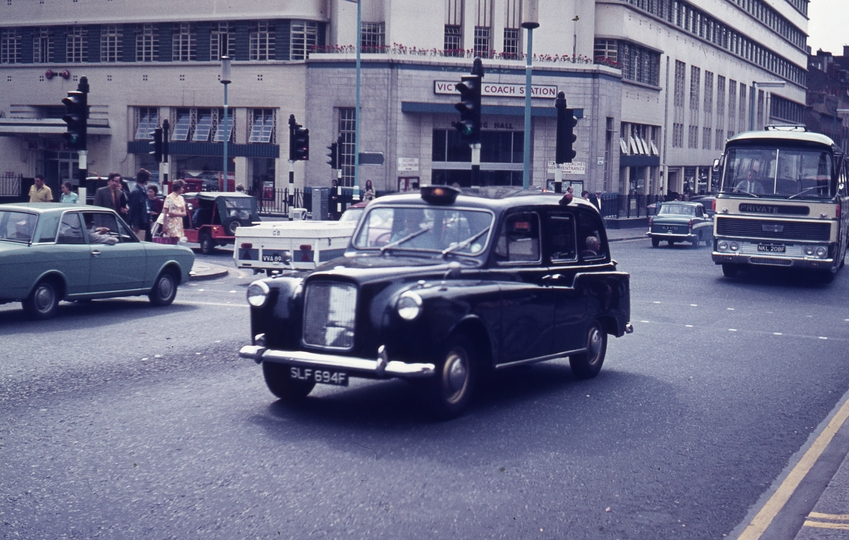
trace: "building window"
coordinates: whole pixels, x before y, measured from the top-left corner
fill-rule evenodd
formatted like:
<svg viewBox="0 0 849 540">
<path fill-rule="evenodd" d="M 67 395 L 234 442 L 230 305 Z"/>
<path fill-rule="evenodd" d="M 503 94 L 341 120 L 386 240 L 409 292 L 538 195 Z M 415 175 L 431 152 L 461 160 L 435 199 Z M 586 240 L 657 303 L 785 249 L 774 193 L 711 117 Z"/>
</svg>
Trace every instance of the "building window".
<svg viewBox="0 0 849 540">
<path fill-rule="evenodd" d="M 341 148 L 339 148 L 339 164 L 342 170 L 341 185 L 346 186 L 352 186 L 354 181 L 354 163 L 356 117 L 354 108 L 341 108 L 339 111 L 339 135 L 341 142 Z"/>
<path fill-rule="evenodd" d="M 208 142 L 209 140 L 212 129 L 212 111 L 209 109 L 197 109 L 197 119 L 192 139 L 193 142 Z"/>
<path fill-rule="evenodd" d="M 460 25 L 445 25 L 444 32 L 444 52 L 445 56 L 462 57 L 465 52 L 462 47 L 462 31 Z"/>
<path fill-rule="evenodd" d="M 49 27 L 42 27 L 40 28 L 36 28 L 33 33 L 33 63 L 48 63 L 53 62 L 54 53 L 52 35 Z"/>
<path fill-rule="evenodd" d="M 504 38 L 503 53 L 505 58 L 512 59 L 520 58 L 521 50 L 521 43 L 520 39 L 521 33 L 519 28 L 504 28 Z"/>
<path fill-rule="evenodd" d="M 195 61 L 197 58 L 197 36 L 192 24 L 187 23 L 180 23 L 174 27 L 172 38 L 172 61 Z"/>
<path fill-rule="evenodd" d="M 275 109 L 251 109 L 251 131 L 249 135 L 249 143 L 273 143 L 275 128 Z"/>
<path fill-rule="evenodd" d="M 228 142 L 232 141 L 232 136 L 235 120 L 234 110 L 228 110 L 226 121 L 226 133 L 225 130 L 225 126 L 224 109 L 217 109 L 217 122 L 215 126 L 214 142 L 224 142 L 225 138 Z"/>
<path fill-rule="evenodd" d="M 218 60 L 223 56 L 233 57 L 235 50 L 235 34 L 230 27 L 230 24 L 226 22 L 220 22 L 214 25 L 210 37 L 210 60 L 214 61 Z"/>
<path fill-rule="evenodd" d="M 275 45 L 274 25 L 266 21 L 258 21 L 250 28 L 249 43 L 249 59 L 253 61 L 260 61 L 273 60 L 275 57 L 274 53 Z"/>
<path fill-rule="evenodd" d="M 172 128 L 170 139 L 172 141 L 188 141 L 192 123 L 192 109 L 177 109 L 175 114 L 176 118 Z"/>
<path fill-rule="evenodd" d="M 739 115 L 738 132 L 747 131 L 749 128 L 749 120 L 747 114 L 747 86 L 741 82 L 739 88 Z"/>
<path fill-rule="evenodd" d="M 675 66 L 673 103 L 674 103 L 673 137 L 672 146 L 678 148 L 683 148 L 684 103 L 685 95 L 686 64 L 680 61 L 676 61 Z"/>
<path fill-rule="evenodd" d="M 474 31 L 474 56 L 482 58 L 490 58 L 492 50 L 491 39 L 491 28 L 477 26 Z"/>
<path fill-rule="evenodd" d="M 310 49 L 317 45 L 318 33 L 318 26 L 316 22 L 308 21 L 292 21 L 290 53 L 290 60 L 305 60 L 308 56 Z"/>
<path fill-rule="evenodd" d="M 618 47 L 618 52 L 610 59 L 615 61 L 617 58 L 621 65 L 623 79 L 625 79 L 655 86 L 659 86 L 660 62 L 660 54 L 656 52 L 634 44 L 626 42 L 619 42 Z M 596 43 L 596 53 L 608 51 L 599 49 L 599 43 Z M 608 40 L 596 40 L 599 41 L 610 41 Z"/>
<path fill-rule="evenodd" d="M 690 115 L 690 121 L 688 131 L 688 148 L 698 148 L 699 132 L 700 101 L 701 79 L 701 69 L 695 66 L 691 66 L 689 107 Z"/>
<path fill-rule="evenodd" d="M 736 110 L 737 100 L 736 95 L 737 82 L 733 80 L 729 80 L 728 91 L 728 128 L 727 137 L 730 138 L 737 132 L 737 121 Z"/>
<path fill-rule="evenodd" d="M 618 43 L 616 40 L 604 39 L 596 39 L 594 46 L 594 55 L 596 62 L 607 60 L 613 62 L 618 62 Z"/>
<path fill-rule="evenodd" d="M 361 51 L 365 53 L 380 53 L 385 52 L 385 22 L 363 22 L 361 28 Z"/>
<path fill-rule="evenodd" d="M 12 28 L 0 30 L 0 64 L 16 64 L 21 62 L 21 46 L 20 48 L 21 35 L 17 29 Z"/>
<path fill-rule="evenodd" d="M 87 61 L 87 48 L 86 39 L 87 31 L 81 26 L 72 26 L 68 28 L 66 39 L 66 61 L 70 63 L 81 63 Z"/>
<path fill-rule="evenodd" d="M 152 24 L 144 24 L 136 28 L 136 34 L 135 45 L 136 49 L 135 54 L 135 60 L 138 62 L 150 62 L 158 60 L 159 54 L 159 45 L 158 34 Z"/>
<path fill-rule="evenodd" d="M 140 107 L 136 109 L 138 117 L 137 118 L 137 127 L 135 137 L 136 140 L 152 140 L 153 136 L 152 133 L 158 125 L 158 109 L 154 107 Z"/>
<path fill-rule="evenodd" d="M 122 56 L 123 40 L 123 34 L 119 25 L 104 25 L 101 29 L 101 37 L 100 48 L 101 46 L 100 59 L 101 62 L 119 62 L 123 60 Z"/>
</svg>

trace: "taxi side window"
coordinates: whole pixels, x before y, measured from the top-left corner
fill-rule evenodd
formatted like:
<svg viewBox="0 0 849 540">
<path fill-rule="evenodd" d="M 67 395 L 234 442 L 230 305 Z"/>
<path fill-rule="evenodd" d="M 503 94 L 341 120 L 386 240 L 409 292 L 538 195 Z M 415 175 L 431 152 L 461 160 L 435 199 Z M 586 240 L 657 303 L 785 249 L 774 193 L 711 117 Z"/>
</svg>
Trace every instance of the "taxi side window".
<svg viewBox="0 0 849 540">
<path fill-rule="evenodd" d="M 554 213 L 547 216 L 547 221 L 546 225 L 548 253 L 553 264 L 560 264 L 568 262 L 574 262 L 577 258 L 577 254 L 575 236 L 575 228 L 573 216 L 566 213 Z"/>
<path fill-rule="evenodd" d="M 581 259 L 585 261 L 595 261 L 603 259 L 607 256 L 605 246 L 601 244 L 602 237 L 601 233 L 603 226 L 598 218 L 588 213 L 581 213 L 577 216 L 578 236 L 578 243 L 580 251 Z"/>
<path fill-rule="evenodd" d="M 511 214 L 505 220 L 500 231 L 495 250 L 496 259 L 501 263 L 540 262 L 540 232 L 539 219 L 536 213 L 530 212 Z"/>
<path fill-rule="evenodd" d="M 60 223 L 57 243 L 62 244 L 81 244 L 85 243 L 79 213 L 74 212 L 65 213 Z"/>
</svg>

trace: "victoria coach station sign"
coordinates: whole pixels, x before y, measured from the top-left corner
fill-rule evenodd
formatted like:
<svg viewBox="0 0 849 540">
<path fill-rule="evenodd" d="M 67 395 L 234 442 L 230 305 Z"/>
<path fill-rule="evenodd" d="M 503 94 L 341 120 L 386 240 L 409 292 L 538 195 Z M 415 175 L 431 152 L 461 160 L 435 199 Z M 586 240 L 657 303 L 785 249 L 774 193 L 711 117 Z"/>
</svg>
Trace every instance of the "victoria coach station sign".
<svg viewBox="0 0 849 540">
<path fill-rule="evenodd" d="M 481 92 L 482 96 L 501 97 L 510 97 L 525 98 L 525 84 L 519 84 L 491 83 L 483 82 Z M 531 98 L 557 98 L 557 86 L 551 85 L 532 85 L 531 90 Z M 445 95 L 460 94 L 456 87 L 457 81 L 434 81 L 434 93 L 440 95 Z"/>
</svg>

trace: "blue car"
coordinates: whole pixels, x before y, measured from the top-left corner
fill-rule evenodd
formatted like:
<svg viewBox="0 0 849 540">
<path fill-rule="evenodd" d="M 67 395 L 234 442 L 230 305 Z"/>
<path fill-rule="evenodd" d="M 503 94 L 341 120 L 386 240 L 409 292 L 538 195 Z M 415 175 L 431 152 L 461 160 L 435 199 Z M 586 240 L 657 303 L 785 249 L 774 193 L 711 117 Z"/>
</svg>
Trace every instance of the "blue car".
<svg viewBox="0 0 849 540">
<path fill-rule="evenodd" d="M 4 278 L 0 282 L 0 304 L 21 300 L 25 312 L 33 319 L 48 319 L 56 314 L 59 302 L 139 295 L 147 295 L 154 305 L 167 306 L 173 302 L 179 285 L 187 282 L 195 256 L 189 247 L 141 242 L 119 215 L 110 209 L 85 205 L 46 203 L 26 204 L 0 204 L 0 272 Z"/>
</svg>

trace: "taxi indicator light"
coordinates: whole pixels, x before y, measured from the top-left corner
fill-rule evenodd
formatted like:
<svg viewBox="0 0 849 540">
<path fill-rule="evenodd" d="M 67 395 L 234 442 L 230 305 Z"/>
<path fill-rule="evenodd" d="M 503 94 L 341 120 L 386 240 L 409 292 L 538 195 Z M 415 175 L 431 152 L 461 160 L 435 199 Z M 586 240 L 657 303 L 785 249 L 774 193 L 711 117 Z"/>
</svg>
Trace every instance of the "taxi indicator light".
<svg viewBox="0 0 849 540">
<path fill-rule="evenodd" d="M 444 205 L 453 204 L 460 192 L 458 189 L 450 186 L 425 186 L 421 188 L 421 197 L 427 202 L 433 204 L 440 204 Z"/>
</svg>

